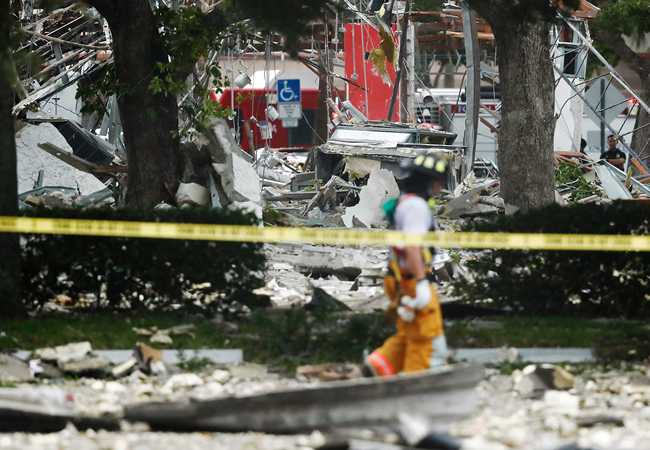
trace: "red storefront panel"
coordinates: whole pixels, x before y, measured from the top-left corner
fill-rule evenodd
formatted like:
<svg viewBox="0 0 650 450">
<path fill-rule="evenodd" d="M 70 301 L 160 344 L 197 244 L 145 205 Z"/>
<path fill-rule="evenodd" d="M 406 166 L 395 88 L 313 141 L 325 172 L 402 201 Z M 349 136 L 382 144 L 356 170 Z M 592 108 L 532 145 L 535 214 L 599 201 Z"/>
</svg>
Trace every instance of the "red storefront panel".
<svg viewBox="0 0 650 450">
<path fill-rule="evenodd" d="M 395 68 L 390 62 L 387 66 L 391 84 L 387 85 L 379 74 L 375 71 L 372 63 L 367 59 L 367 55 L 374 49 L 379 47 L 381 40 L 378 31 L 366 24 L 345 24 L 345 77 L 355 82 L 358 86 L 349 82 L 349 98 L 353 105 L 365 114 L 371 120 L 386 120 L 395 77 Z M 396 103 L 392 120 L 399 121 L 399 103 Z M 363 89 L 367 89 L 367 96 Z M 396 101 L 399 102 L 399 95 Z"/>
</svg>

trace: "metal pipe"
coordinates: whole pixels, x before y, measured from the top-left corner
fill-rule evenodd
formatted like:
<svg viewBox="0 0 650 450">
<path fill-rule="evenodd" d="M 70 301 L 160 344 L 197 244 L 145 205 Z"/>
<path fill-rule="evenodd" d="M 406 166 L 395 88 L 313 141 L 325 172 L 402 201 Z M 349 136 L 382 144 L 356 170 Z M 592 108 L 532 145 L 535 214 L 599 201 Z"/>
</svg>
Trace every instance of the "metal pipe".
<svg viewBox="0 0 650 450">
<path fill-rule="evenodd" d="M 597 51 L 586 37 L 564 17 L 560 15 L 559 17 L 582 39 L 584 44 L 605 66 L 610 72 L 613 78 L 625 88 L 644 108 L 650 114 L 650 108 L 630 87 L 602 55 Z"/>
</svg>

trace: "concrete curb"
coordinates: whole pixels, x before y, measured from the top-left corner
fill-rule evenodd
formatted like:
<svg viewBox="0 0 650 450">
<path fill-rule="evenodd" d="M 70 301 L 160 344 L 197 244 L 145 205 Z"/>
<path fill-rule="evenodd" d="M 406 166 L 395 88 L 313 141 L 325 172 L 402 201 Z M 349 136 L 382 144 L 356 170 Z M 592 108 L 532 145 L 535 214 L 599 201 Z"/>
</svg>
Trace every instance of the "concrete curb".
<svg viewBox="0 0 650 450">
<path fill-rule="evenodd" d="M 594 362 L 595 358 L 590 348 L 516 348 L 516 353 L 521 361 L 540 363 L 575 363 Z M 195 358 L 208 359 L 218 364 L 239 364 L 244 362 L 243 350 L 239 349 L 169 349 L 163 350 L 163 360 L 174 365 L 182 361 Z M 456 359 L 483 364 L 504 362 L 506 351 L 502 348 L 460 348 L 453 349 Z M 114 364 L 122 363 L 131 357 L 133 350 L 93 350 L 95 354 L 106 358 Z M 22 350 L 13 354 L 25 361 L 29 356 L 31 352 Z"/>
</svg>

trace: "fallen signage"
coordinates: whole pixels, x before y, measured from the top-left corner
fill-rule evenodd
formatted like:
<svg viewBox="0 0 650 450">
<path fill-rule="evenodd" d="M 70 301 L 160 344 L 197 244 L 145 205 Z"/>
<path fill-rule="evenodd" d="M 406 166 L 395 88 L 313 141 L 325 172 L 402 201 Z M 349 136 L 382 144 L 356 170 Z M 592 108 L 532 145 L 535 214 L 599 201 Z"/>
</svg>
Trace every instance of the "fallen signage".
<svg viewBox="0 0 650 450">
<path fill-rule="evenodd" d="M 253 431 L 275 433 L 287 433 L 338 427 L 380 425 L 394 423 L 400 414 L 405 412 L 421 415 L 437 425 L 443 426 L 471 414 L 477 405 L 478 399 L 474 389 L 485 374 L 481 365 L 459 365 L 447 368 L 409 375 L 400 375 L 389 378 L 372 378 L 338 381 L 312 387 L 279 391 L 260 395 L 237 397 L 230 397 L 204 401 L 139 404 L 125 408 L 125 421 L 146 423 L 154 430 L 195 431 Z"/>
</svg>

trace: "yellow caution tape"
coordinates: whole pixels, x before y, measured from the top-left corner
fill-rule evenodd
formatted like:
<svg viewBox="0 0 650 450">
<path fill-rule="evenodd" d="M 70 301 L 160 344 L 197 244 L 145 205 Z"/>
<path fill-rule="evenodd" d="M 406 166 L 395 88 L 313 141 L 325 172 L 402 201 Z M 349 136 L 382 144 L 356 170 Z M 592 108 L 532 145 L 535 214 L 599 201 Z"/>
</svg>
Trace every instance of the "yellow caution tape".
<svg viewBox="0 0 650 450">
<path fill-rule="evenodd" d="M 44 234 L 90 236 L 143 238 L 268 243 L 299 243 L 360 246 L 416 245 L 449 248 L 543 250 L 604 251 L 624 251 L 645 252 L 650 251 L 650 236 L 628 235 L 512 233 L 446 232 L 434 232 L 423 235 L 417 235 L 388 230 L 368 231 L 352 229 L 265 227 L 234 225 L 195 224 L 121 221 L 12 217 L 0 217 L 0 233 Z"/>
</svg>

